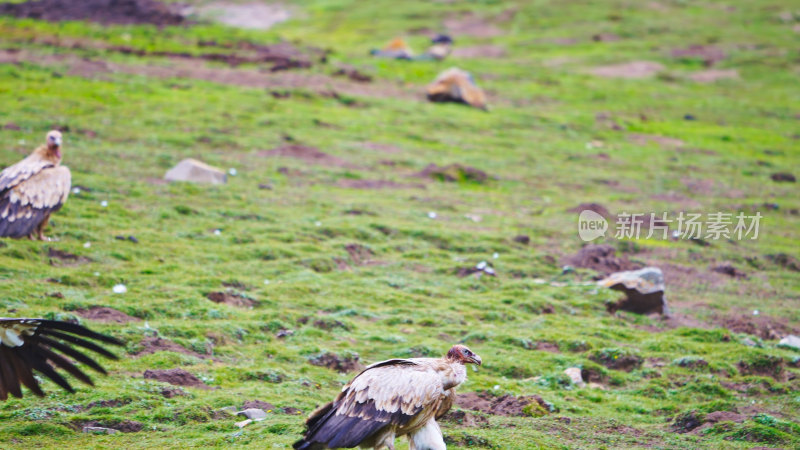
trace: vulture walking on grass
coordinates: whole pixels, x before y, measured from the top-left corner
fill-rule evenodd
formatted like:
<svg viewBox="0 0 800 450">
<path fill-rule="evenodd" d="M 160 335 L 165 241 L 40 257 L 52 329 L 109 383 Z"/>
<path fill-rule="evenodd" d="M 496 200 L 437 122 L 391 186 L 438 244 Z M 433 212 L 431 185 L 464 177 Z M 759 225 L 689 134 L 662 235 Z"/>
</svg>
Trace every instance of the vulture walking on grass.
<svg viewBox="0 0 800 450">
<path fill-rule="evenodd" d="M 313 412 L 306 422 L 307 428 L 304 438 L 293 445 L 296 450 L 314 450 L 357 447 L 379 449 L 386 447 L 393 450 L 395 437 L 408 435 L 410 450 L 438 450 L 446 448 L 441 431 L 436 420 L 449 410 L 455 397 L 455 388 L 467 379 L 466 364 L 481 364 L 481 358 L 463 345 L 454 345 L 443 358 L 392 359 L 370 365 L 346 385 L 336 399 Z"/>
<path fill-rule="evenodd" d="M 106 374 L 105 370 L 91 358 L 77 350 L 76 347 L 92 351 L 111 359 L 117 359 L 115 355 L 90 340 L 117 345 L 124 345 L 120 341 L 112 337 L 94 332 L 82 326 L 67 322 L 40 319 L 0 318 L 0 400 L 6 400 L 9 394 L 22 399 L 21 383 L 38 396 L 45 396 L 34 376 L 34 371 L 51 380 L 70 393 L 75 391 L 56 369 L 62 369 L 84 383 L 93 386 L 92 380 L 69 359 L 82 363 L 100 373 Z"/>
<path fill-rule="evenodd" d="M 43 233 L 51 214 L 59 210 L 67 200 L 71 184 L 71 175 L 68 168 L 60 165 L 62 157 L 61 147 L 62 137 L 60 132 L 53 130 L 47 134 L 46 143 L 35 149 L 31 155 L 0 172 L 0 237 L 22 238 L 27 236 L 31 239 L 45 240 Z"/>
</svg>

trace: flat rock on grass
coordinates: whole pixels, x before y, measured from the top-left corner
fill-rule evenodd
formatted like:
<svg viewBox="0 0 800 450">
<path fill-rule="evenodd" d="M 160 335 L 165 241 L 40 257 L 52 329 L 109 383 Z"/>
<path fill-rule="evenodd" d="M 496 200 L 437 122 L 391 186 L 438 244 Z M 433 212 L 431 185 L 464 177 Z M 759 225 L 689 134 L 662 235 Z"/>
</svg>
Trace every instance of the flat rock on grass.
<svg viewBox="0 0 800 450">
<path fill-rule="evenodd" d="M 622 78 L 635 79 L 648 78 L 653 76 L 664 69 L 664 66 L 660 63 L 648 61 L 634 61 L 632 62 L 596 67 L 589 70 L 590 73 L 597 76 L 612 78 Z"/>
<path fill-rule="evenodd" d="M 623 310 L 641 314 L 657 313 L 668 315 L 667 301 L 664 295 L 665 287 L 663 271 L 655 267 L 646 267 L 641 270 L 617 272 L 612 274 L 597 283 L 601 286 L 606 287 L 625 293 L 626 297 L 618 302 L 608 305 L 608 310 L 613 313 L 618 310 Z"/>
<path fill-rule="evenodd" d="M 183 369 L 175 368 L 176 369 L 158 370 L 146 370 L 144 373 L 144 378 L 168 383 L 173 385 L 180 386 L 195 387 L 209 389 L 209 387 L 202 381 L 194 375 Z"/>
<path fill-rule="evenodd" d="M 105 323 L 126 323 L 136 321 L 140 321 L 141 319 L 128 315 L 112 308 L 100 306 L 93 306 L 88 309 L 79 309 L 75 311 L 76 314 L 87 319 Z"/>
<path fill-rule="evenodd" d="M 164 179 L 168 181 L 177 181 L 212 184 L 225 184 L 227 181 L 227 175 L 221 170 L 195 159 L 187 158 L 180 162 L 166 173 Z"/>
</svg>

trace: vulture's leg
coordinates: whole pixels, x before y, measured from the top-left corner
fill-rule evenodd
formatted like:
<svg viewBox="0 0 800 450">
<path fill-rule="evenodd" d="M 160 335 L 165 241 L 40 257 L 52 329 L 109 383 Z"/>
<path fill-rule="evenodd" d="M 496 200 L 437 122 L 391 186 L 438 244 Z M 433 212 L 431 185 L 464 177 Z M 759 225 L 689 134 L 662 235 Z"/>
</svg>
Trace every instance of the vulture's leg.
<svg viewBox="0 0 800 450">
<path fill-rule="evenodd" d="M 446 450 L 446 446 L 440 428 L 433 417 L 426 422 L 425 426 L 409 434 L 409 448 L 412 450 Z"/>
<path fill-rule="evenodd" d="M 36 230 L 37 234 L 37 238 L 42 241 L 49 240 L 49 238 L 45 237 L 43 233 L 44 229 L 48 223 L 49 221 L 50 214 L 47 214 L 42 221 L 38 226 Z"/>
</svg>

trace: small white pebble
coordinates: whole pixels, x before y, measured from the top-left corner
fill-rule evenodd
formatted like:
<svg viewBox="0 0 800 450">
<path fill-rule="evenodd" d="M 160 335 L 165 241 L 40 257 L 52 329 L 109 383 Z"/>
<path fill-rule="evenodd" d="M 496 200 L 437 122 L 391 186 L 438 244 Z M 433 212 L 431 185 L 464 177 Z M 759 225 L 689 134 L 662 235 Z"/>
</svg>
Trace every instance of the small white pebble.
<svg viewBox="0 0 800 450">
<path fill-rule="evenodd" d="M 674 230 L 672 233 L 672 237 L 677 239 L 680 235 L 681 234 L 678 230 Z"/>
<path fill-rule="evenodd" d="M 72 193 L 76 195 L 81 193 L 81 189 L 77 187 L 75 187 L 72 189 Z"/>
<path fill-rule="evenodd" d="M 588 142 L 585 144 L 585 148 L 588 150 L 592 149 L 593 148 L 593 144 L 590 142 Z"/>
<path fill-rule="evenodd" d="M 500 385 L 494 385 L 493 388 L 494 390 L 498 390 L 500 389 Z"/>
<path fill-rule="evenodd" d="M 431 219 L 436 219 L 437 217 L 437 213 L 432 211 L 430 212 L 428 212 L 428 217 Z"/>
<path fill-rule="evenodd" d="M 486 268 L 487 267 L 487 263 L 484 261 L 482 261 L 477 264 L 476 264 L 475 268 L 479 270 L 482 270 Z"/>
<path fill-rule="evenodd" d="M 213 232 L 214 235 L 221 235 L 221 230 L 219 229 L 215 229 Z"/>
<path fill-rule="evenodd" d="M 495 270 L 491 267 L 486 267 L 484 270 L 484 272 L 490 275 L 494 275 L 495 274 Z"/>
<path fill-rule="evenodd" d="M 323 224 L 319 221 L 316 221 L 315 224 L 315 226 L 319 227 Z"/>
<path fill-rule="evenodd" d="M 266 279 L 264 281 L 265 286 L 266 285 L 270 284 L 270 280 Z"/>
<path fill-rule="evenodd" d="M 499 257 L 499 253 L 495 252 L 495 254 L 494 252 L 492 256 L 493 258 L 494 259 L 498 259 Z"/>
<path fill-rule="evenodd" d="M 101 207 L 106 207 L 108 206 L 108 202 L 104 200 L 102 202 L 101 200 L 101 204 L 100 202 Z"/>
<path fill-rule="evenodd" d="M 123 284 L 116 284 L 112 289 L 113 292 L 119 294 L 123 294 L 127 292 L 127 287 Z"/>
<path fill-rule="evenodd" d="M 85 242 L 83 245 L 84 248 L 90 248 L 91 246 L 91 242 Z"/>
<path fill-rule="evenodd" d="M 233 168 L 230 168 L 228 172 L 231 176 L 236 176 L 237 174 L 237 169 Z"/>
<path fill-rule="evenodd" d="M 21 145 L 25 145 L 26 143 L 27 142 L 23 139 L 22 139 L 17 142 Z"/>
<path fill-rule="evenodd" d="M 753 313 L 751 313 L 755 316 L 759 315 L 760 314 L 759 310 L 753 310 Z"/>
<path fill-rule="evenodd" d="M 93 275 L 97 277 L 100 276 L 100 272 L 94 272 Z"/>
<path fill-rule="evenodd" d="M 546 280 L 539 278 L 532 280 L 534 284 L 546 284 L 547 282 Z"/>
</svg>

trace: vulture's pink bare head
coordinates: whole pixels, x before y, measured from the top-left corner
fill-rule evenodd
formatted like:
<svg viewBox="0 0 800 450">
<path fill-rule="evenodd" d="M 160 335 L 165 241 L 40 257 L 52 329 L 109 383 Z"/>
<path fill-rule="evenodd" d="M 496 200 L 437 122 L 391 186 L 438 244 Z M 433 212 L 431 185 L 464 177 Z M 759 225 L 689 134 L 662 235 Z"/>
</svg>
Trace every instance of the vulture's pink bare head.
<svg viewBox="0 0 800 450">
<path fill-rule="evenodd" d="M 463 364 L 471 364 L 482 365 L 482 358 L 470 350 L 470 349 L 463 345 L 457 344 L 452 347 L 448 352 L 446 356 L 446 359 L 462 363 Z"/>
<path fill-rule="evenodd" d="M 52 151 L 59 157 L 61 156 L 60 150 L 62 143 L 62 133 L 56 130 L 53 130 L 47 133 L 46 141 L 48 148 Z"/>
</svg>

